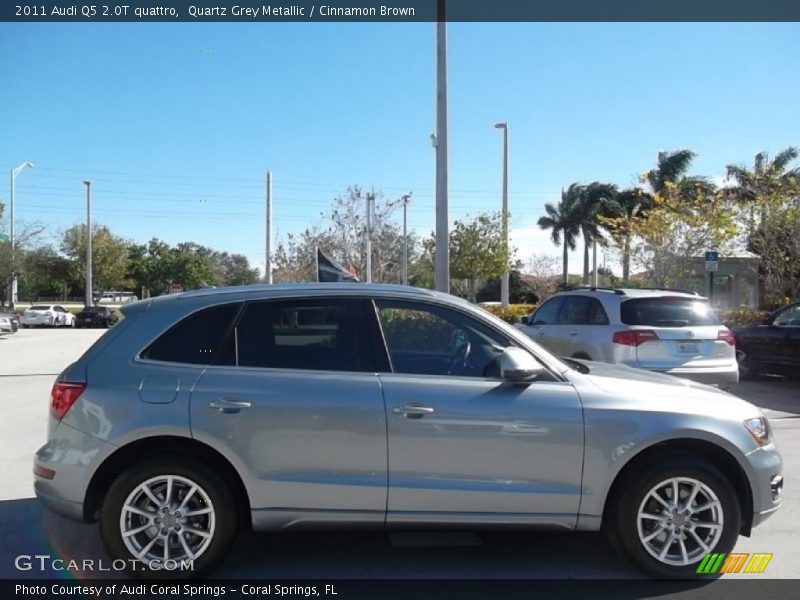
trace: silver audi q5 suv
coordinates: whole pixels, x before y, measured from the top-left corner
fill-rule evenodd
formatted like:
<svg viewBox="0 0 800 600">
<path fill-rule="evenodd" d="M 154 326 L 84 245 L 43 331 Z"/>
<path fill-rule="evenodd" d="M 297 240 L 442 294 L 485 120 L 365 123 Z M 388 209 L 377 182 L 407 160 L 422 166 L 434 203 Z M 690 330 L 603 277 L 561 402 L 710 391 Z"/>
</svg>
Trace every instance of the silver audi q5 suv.
<svg viewBox="0 0 800 600">
<path fill-rule="evenodd" d="M 260 531 L 312 526 L 341 527 L 457 526 L 477 529 L 504 526 L 607 531 L 634 565 L 655 577 L 693 576 L 706 553 L 730 551 L 738 539 L 780 507 L 783 465 L 766 418 L 758 408 L 728 393 L 690 381 L 618 365 L 557 359 L 522 333 L 479 308 L 445 294 L 405 287 L 332 283 L 207 289 L 142 301 L 122 307 L 124 318 L 56 379 L 52 393 L 47 443 L 35 454 L 35 491 L 46 506 L 67 517 L 88 522 L 99 520 L 102 539 L 112 559 L 124 559 L 132 576 L 203 575 L 222 562 L 240 526 Z"/>
</svg>

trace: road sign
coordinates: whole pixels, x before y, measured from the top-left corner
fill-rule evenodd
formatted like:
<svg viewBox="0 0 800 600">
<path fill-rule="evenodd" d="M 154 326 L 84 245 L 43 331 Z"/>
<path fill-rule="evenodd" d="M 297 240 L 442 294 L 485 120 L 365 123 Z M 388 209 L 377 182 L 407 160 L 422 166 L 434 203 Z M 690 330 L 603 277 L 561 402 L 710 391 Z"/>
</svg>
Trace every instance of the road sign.
<svg viewBox="0 0 800 600">
<path fill-rule="evenodd" d="M 169 286 L 168 292 L 169 294 L 173 294 L 182 293 L 183 289 L 181 285 L 176 283 L 174 283 Z"/>
<path fill-rule="evenodd" d="M 705 268 L 706 272 L 714 272 L 718 271 L 718 261 L 719 257 L 717 251 L 706 251 L 705 254 Z"/>
</svg>

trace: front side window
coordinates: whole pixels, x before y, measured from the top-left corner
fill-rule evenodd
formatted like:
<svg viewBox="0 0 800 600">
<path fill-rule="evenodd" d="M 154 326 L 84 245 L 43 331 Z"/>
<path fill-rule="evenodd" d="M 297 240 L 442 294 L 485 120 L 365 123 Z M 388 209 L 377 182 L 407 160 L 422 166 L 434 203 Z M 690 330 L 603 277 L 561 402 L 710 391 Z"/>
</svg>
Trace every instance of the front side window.
<svg viewBox="0 0 800 600">
<path fill-rule="evenodd" d="M 386 300 L 378 300 L 376 304 L 387 349 L 390 355 L 394 372 L 409 374 L 444 375 L 480 377 L 499 377 L 499 357 L 505 347 L 511 345 L 510 341 L 499 333 L 459 312 L 437 306 Z"/>
<path fill-rule="evenodd" d="M 800 306 L 795 306 L 786 309 L 779 314 L 774 321 L 774 325 L 781 326 L 800 326 Z"/>
<path fill-rule="evenodd" d="M 374 370 L 360 322 L 361 301 L 341 299 L 298 300 L 249 303 L 234 328 L 228 345 L 223 355 L 239 366 L 269 368 L 348 371 L 367 371 Z"/>
<path fill-rule="evenodd" d="M 237 303 L 213 307 L 195 312 L 182 320 L 167 331 L 140 354 L 142 358 L 161 361 L 190 364 L 205 364 L 218 363 L 218 357 L 227 331 L 241 304 Z M 104 316 L 110 316 L 110 310 L 104 307 L 103 312 Z"/>
<path fill-rule="evenodd" d="M 552 298 L 547 301 L 534 313 L 532 325 L 545 325 L 557 323 L 558 314 L 564 300 L 564 296 L 562 296 Z"/>
</svg>

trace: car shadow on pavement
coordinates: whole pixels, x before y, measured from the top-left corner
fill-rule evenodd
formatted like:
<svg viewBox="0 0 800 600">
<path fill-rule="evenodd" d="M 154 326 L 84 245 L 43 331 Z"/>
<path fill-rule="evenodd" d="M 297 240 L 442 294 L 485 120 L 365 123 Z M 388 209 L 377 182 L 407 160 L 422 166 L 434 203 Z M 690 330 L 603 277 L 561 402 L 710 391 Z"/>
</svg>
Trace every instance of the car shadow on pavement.
<svg viewBox="0 0 800 600">
<path fill-rule="evenodd" d="M 763 409 L 796 415 L 800 415 L 800 376 L 786 377 L 765 375 L 755 380 L 740 381 L 733 393 Z"/>
<path fill-rule="evenodd" d="M 638 574 L 608 544 L 602 535 L 593 533 L 527 532 L 407 532 L 390 534 L 384 531 L 346 531 L 259 533 L 242 531 L 227 560 L 214 574 L 214 578 L 304 579 L 311 578 L 353 579 L 586 578 L 639 578 Z M 124 577 L 113 569 L 112 562 L 102 547 L 97 524 L 88 525 L 74 522 L 47 511 L 36 498 L 0 500 L 0 578 L 63 579 L 77 576 L 103 579 Z"/>
</svg>

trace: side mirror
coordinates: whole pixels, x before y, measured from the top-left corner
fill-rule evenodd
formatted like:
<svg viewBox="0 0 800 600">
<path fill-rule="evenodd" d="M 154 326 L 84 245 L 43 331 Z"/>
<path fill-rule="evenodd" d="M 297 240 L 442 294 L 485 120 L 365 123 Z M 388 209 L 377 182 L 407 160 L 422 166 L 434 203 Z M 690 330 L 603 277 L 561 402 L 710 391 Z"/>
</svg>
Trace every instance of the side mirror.
<svg viewBox="0 0 800 600">
<path fill-rule="evenodd" d="M 515 382 L 526 382 L 531 381 L 540 375 L 544 369 L 528 352 L 516 347 L 506 347 L 500 358 L 500 376 L 503 380 Z"/>
<path fill-rule="evenodd" d="M 524 325 L 529 325 L 529 317 L 528 315 L 524 315 L 520 317 L 519 322 L 523 324 Z"/>
</svg>

